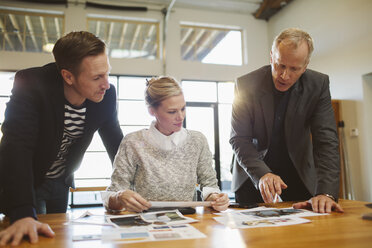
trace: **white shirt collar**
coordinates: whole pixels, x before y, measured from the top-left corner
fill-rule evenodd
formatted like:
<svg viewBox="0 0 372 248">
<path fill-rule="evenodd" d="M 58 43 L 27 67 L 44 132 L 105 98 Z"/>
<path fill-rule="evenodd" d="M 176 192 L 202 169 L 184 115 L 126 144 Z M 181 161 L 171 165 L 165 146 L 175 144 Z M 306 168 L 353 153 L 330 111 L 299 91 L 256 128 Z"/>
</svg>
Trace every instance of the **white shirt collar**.
<svg viewBox="0 0 372 248">
<path fill-rule="evenodd" d="M 153 145 L 159 148 L 166 150 L 170 150 L 180 145 L 185 141 L 187 137 L 187 133 L 186 129 L 183 128 L 179 131 L 167 136 L 163 134 L 155 127 L 156 121 L 153 121 L 150 126 L 148 130 L 148 141 Z"/>
</svg>

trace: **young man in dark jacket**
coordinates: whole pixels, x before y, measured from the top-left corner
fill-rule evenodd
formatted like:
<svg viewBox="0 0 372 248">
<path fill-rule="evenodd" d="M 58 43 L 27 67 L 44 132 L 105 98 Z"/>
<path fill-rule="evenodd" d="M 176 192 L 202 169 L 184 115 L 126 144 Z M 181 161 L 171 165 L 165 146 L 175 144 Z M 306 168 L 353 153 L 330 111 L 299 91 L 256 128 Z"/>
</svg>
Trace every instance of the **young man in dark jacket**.
<svg viewBox="0 0 372 248">
<path fill-rule="evenodd" d="M 78 168 L 95 132 L 98 130 L 112 162 L 123 136 L 118 122 L 116 106 L 116 95 L 114 87 L 110 87 L 108 80 L 110 69 L 105 43 L 92 34 L 84 32 L 71 32 L 57 41 L 52 52 L 56 61 L 41 67 L 37 67 L 18 71 L 15 76 L 12 94 L 5 113 L 5 120 L 2 126 L 3 136 L 0 145 L 0 193 L 1 211 L 9 216 L 11 225 L 0 233 L 0 246 L 12 240 L 12 245 L 17 245 L 21 240 L 23 236 L 29 236 L 31 244 L 38 241 L 38 233 L 51 237 L 55 235 L 48 225 L 38 222 L 36 214 L 66 212 L 67 207 L 69 187 L 73 185 L 73 173 Z"/>
</svg>

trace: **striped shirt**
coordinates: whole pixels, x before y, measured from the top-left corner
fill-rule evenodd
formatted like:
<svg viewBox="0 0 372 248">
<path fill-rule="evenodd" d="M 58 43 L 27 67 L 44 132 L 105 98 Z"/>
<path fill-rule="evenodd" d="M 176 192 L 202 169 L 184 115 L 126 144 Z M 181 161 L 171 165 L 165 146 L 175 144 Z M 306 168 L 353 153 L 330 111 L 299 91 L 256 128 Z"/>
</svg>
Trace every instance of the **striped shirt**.
<svg viewBox="0 0 372 248">
<path fill-rule="evenodd" d="M 78 138 L 82 137 L 84 130 L 86 111 L 85 103 L 79 107 L 75 107 L 66 101 L 65 105 L 64 116 L 64 131 L 60 148 L 56 159 L 53 164 L 49 169 L 46 175 L 47 178 L 57 178 L 64 174 L 65 170 L 65 164 L 67 155 L 70 147 Z"/>
</svg>

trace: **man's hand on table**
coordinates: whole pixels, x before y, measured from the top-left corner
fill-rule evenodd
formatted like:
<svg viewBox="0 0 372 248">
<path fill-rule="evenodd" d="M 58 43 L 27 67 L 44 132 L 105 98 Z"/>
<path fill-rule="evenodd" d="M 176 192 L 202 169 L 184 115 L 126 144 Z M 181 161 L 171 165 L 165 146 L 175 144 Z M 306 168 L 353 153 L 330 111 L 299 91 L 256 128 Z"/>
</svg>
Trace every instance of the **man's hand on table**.
<svg viewBox="0 0 372 248">
<path fill-rule="evenodd" d="M 260 178 L 259 183 L 259 190 L 263 199 L 265 203 L 274 203 L 275 195 L 281 196 L 282 190 L 287 188 L 287 186 L 282 179 L 278 176 L 272 173 L 268 173 L 266 174 Z"/>
<path fill-rule="evenodd" d="M 300 202 L 293 204 L 293 208 L 297 209 L 302 208 L 306 208 L 311 209 L 315 212 L 320 213 L 331 213 L 331 211 L 344 212 L 341 206 L 334 201 L 334 200 L 329 197 L 325 195 L 318 195 L 313 197 L 307 201 Z"/>
<path fill-rule="evenodd" d="M 4 230 L 0 232 L 0 246 L 5 246 L 9 241 L 13 247 L 21 243 L 23 236 L 28 236 L 31 243 L 38 243 L 38 234 L 41 234 L 47 237 L 53 238 L 55 234 L 52 230 L 48 224 L 42 223 L 38 221 L 31 217 L 27 217 L 18 220 L 14 222 L 14 223 Z"/>
</svg>

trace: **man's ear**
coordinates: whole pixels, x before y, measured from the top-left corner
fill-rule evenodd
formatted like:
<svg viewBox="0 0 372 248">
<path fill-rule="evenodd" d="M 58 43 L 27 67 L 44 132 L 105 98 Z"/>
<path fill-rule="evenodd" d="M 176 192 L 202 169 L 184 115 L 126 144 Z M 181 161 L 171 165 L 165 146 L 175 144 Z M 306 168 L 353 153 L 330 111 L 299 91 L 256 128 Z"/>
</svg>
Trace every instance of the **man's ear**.
<svg viewBox="0 0 372 248">
<path fill-rule="evenodd" d="M 305 65 L 303 66 L 301 74 L 305 72 L 309 63 L 309 61 L 306 61 Z"/>
<path fill-rule="evenodd" d="M 273 64 L 273 54 L 271 50 L 270 53 L 270 64 Z"/>
<path fill-rule="evenodd" d="M 307 65 L 305 65 L 302 72 L 303 73 L 306 71 L 307 67 Z"/>
<path fill-rule="evenodd" d="M 72 85 L 75 79 L 73 74 L 69 71 L 65 69 L 62 69 L 61 72 L 61 74 L 64 80 L 68 85 Z"/>
</svg>

